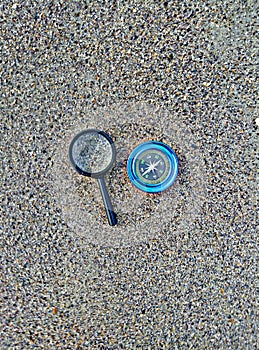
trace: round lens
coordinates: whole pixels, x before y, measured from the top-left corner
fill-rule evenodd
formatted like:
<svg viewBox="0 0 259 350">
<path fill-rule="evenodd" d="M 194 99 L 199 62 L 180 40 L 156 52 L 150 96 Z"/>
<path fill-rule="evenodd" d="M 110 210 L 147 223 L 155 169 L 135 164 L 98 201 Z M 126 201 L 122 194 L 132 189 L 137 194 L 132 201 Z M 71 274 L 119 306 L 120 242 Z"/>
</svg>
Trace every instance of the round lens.
<svg viewBox="0 0 259 350">
<path fill-rule="evenodd" d="M 107 138 L 101 133 L 94 130 L 90 131 L 82 132 L 79 137 L 75 137 L 71 150 L 71 156 L 72 160 L 77 168 L 83 172 L 88 173 L 98 173 L 104 171 L 111 163 L 113 159 L 113 150 L 111 144 Z"/>
</svg>

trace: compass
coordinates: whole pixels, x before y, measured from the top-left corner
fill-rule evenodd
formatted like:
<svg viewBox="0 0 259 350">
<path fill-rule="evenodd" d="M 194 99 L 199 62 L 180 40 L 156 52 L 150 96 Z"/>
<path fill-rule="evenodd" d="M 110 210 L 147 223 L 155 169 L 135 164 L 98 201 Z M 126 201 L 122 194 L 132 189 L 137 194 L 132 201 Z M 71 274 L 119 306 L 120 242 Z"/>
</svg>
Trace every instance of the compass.
<svg viewBox="0 0 259 350">
<path fill-rule="evenodd" d="M 132 183 L 139 189 L 145 192 L 152 193 L 162 192 L 173 184 L 178 174 L 178 160 L 174 151 L 167 145 L 161 142 L 155 141 L 149 141 L 141 144 L 134 149 L 130 155 L 128 160 L 127 167 L 128 175 Z"/>
</svg>

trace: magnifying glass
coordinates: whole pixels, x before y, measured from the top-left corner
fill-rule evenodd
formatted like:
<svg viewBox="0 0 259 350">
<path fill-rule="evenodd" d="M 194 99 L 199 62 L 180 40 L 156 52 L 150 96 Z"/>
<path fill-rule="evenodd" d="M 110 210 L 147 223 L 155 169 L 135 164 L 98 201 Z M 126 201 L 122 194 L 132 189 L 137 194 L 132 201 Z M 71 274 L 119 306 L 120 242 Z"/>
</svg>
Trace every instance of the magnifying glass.
<svg viewBox="0 0 259 350">
<path fill-rule="evenodd" d="M 70 162 L 74 169 L 81 175 L 92 177 L 97 179 L 99 184 L 108 220 L 109 224 L 113 226 L 117 224 L 117 221 L 104 180 L 104 175 L 112 168 L 116 155 L 116 150 L 113 142 L 110 136 L 104 132 L 96 129 L 90 129 L 79 132 L 73 139 L 70 144 L 68 154 Z"/>
</svg>

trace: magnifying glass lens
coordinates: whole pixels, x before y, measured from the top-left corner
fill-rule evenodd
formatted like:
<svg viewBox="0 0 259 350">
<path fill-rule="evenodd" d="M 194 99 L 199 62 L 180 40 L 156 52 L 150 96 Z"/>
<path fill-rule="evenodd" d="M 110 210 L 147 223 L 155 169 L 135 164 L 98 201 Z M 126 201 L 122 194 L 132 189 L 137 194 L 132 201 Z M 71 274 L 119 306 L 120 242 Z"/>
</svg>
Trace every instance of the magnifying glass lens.
<svg viewBox="0 0 259 350">
<path fill-rule="evenodd" d="M 76 166 L 80 169 L 85 172 L 92 173 L 96 173 L 100 172 L 109 166 L 112 161 L 113 154 L 111 146 L 108 140 L 102 134 L 92 131 L 94 132 L 82 134 L 74 143 L 72 149 L 72 157 Z"/>
</svg>

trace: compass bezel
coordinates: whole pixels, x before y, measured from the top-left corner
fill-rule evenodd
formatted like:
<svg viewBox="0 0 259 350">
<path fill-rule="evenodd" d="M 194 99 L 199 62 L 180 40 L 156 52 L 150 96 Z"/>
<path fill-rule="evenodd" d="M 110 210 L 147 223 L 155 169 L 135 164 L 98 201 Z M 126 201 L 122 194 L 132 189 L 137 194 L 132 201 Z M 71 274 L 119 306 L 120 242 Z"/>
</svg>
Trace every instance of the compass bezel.
<svg viewBox="0 0 259 350">
<path fill-rule="evenodd" d="M 166 144 L 162 142 L 158 141 L 149 141 L 143 143 L 139 145 L 133 150 L 128 159 L 127 166 L 127 170 L 130 181 L 139 189 L 145 192 L 150 193 L 156 193 L 161 192 L 165 190 L 171 186 L 175 181 L 178 174 L 178 159 L 174 151 Z M 164 155 L 168 161 L 170 166 L 168 170 L 168 174 L 163 177 L 163 182 L 156 181 L 156 183 L 151 183 L 150 181 L 146 180 L 141 176 L 139 176 L 139 172 L 137 168 L 138 164 L 138 160 L 141 154 L 148 151 L 152 152 L 152 150 L 158 151 Z"/>
</svg>

